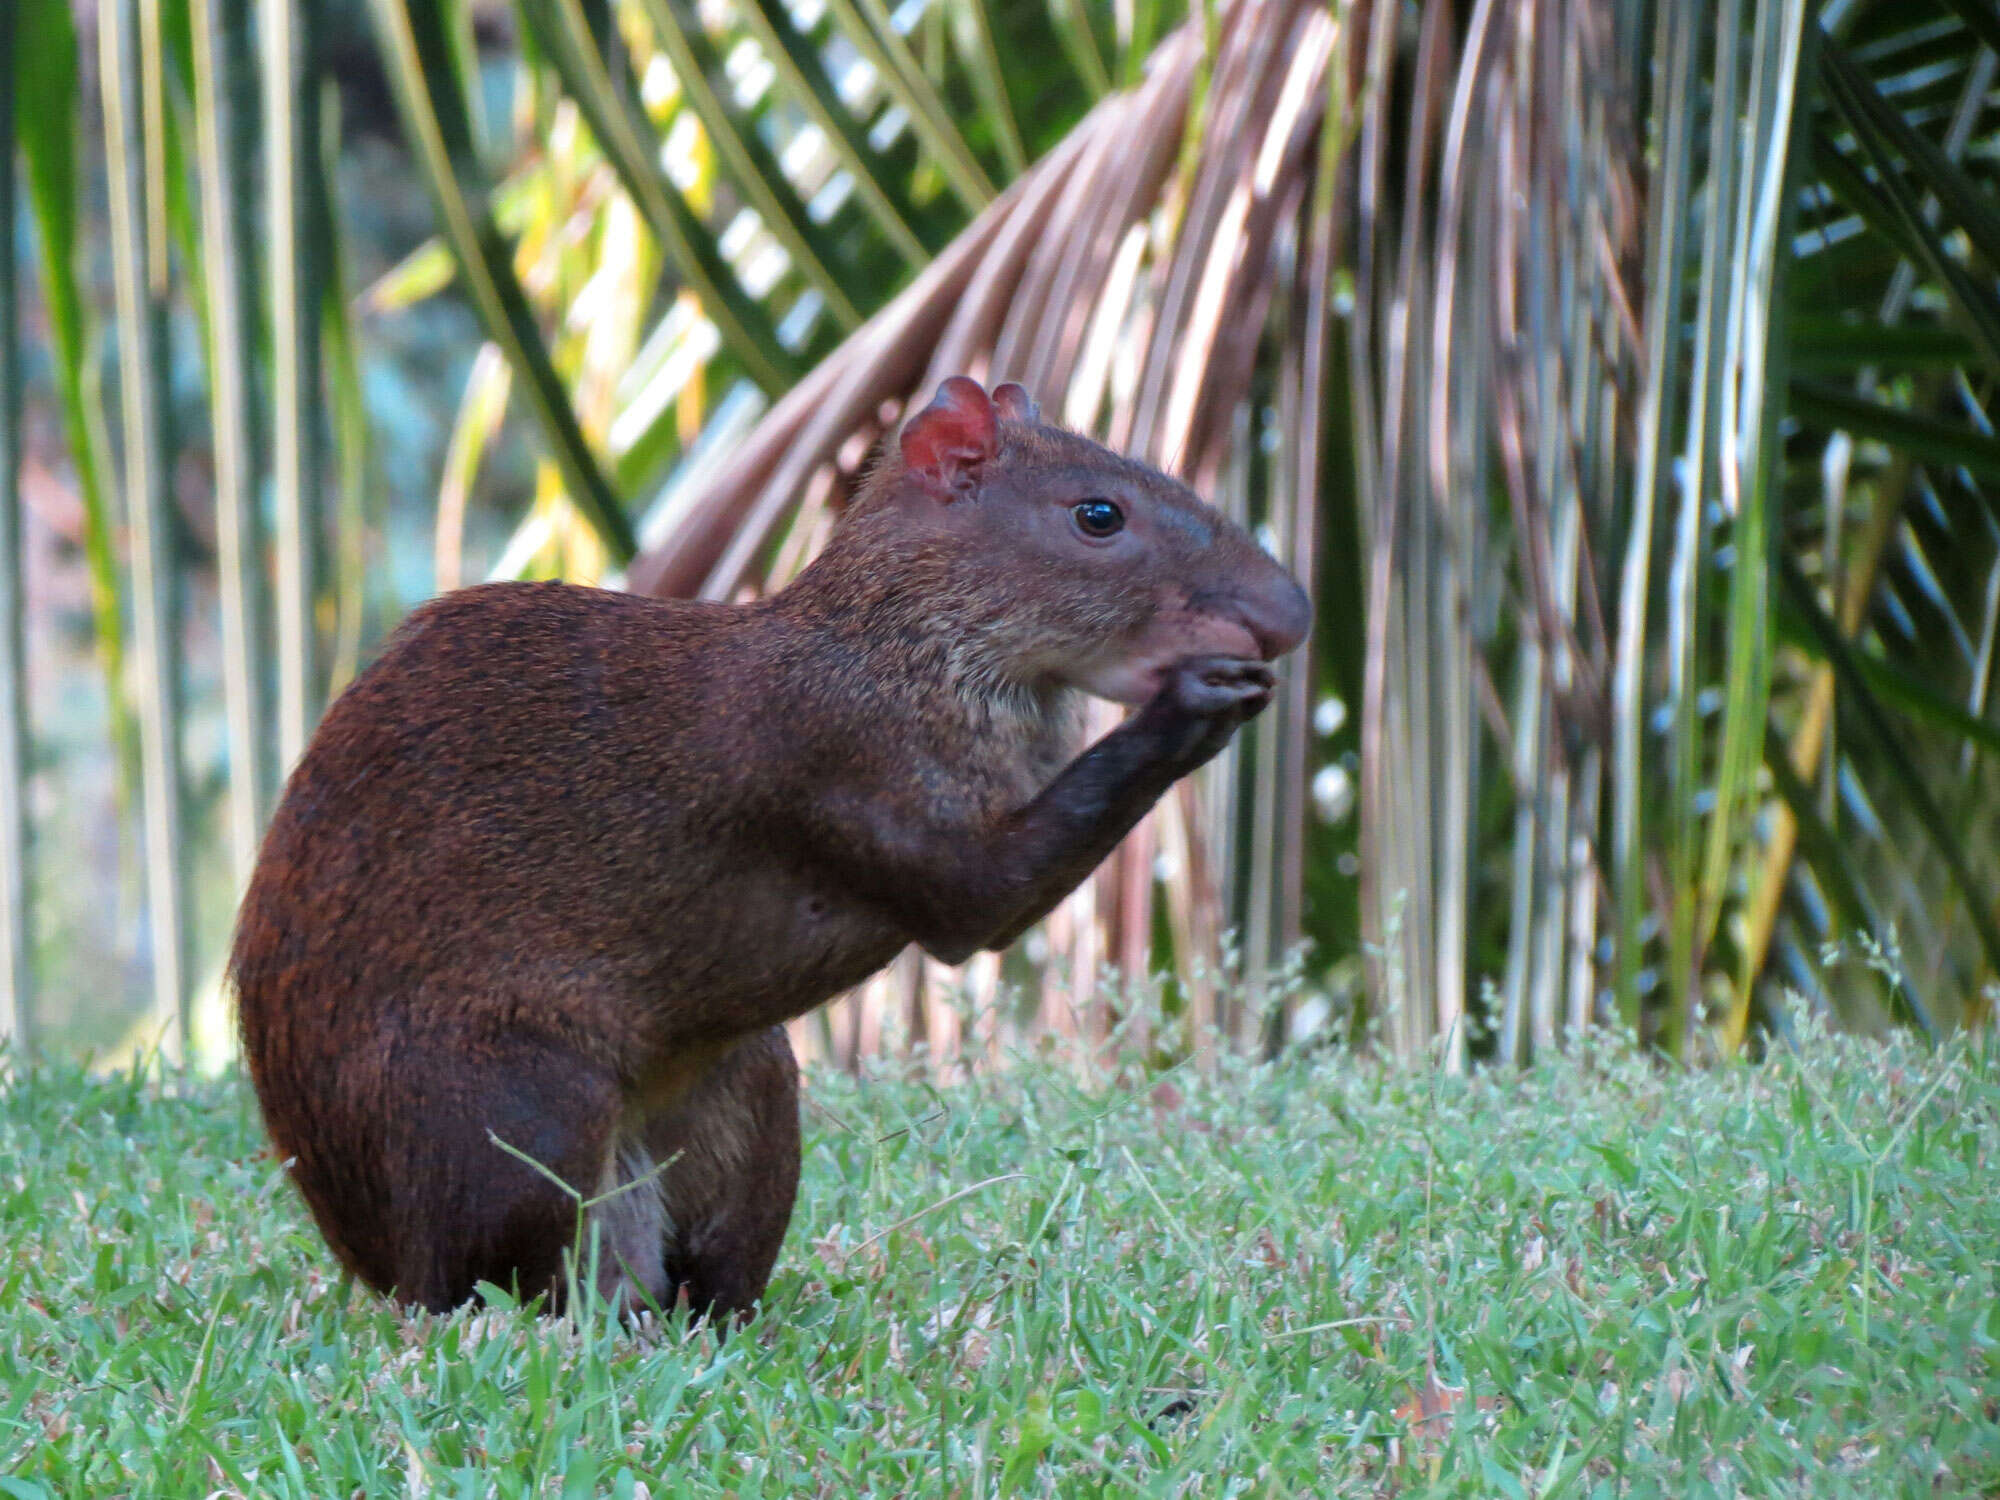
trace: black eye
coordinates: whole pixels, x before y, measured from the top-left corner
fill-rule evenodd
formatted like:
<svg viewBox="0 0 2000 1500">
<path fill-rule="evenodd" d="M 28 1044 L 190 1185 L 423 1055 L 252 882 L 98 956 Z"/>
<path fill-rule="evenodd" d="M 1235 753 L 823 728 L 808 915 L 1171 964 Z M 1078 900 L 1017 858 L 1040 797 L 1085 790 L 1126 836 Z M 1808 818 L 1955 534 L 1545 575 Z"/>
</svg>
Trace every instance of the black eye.
<svg viewBox="0 0 2000 1500">
<path fill-rule="evenodd" d="M 1117 504 L 1105 499 L 1087 499 L 1072 506 L 1072 513 L 1080 529 L 1089 537 L 1104 538 L 1114 535 L 1124 527 L 1124 514 Z"/>
</svg>

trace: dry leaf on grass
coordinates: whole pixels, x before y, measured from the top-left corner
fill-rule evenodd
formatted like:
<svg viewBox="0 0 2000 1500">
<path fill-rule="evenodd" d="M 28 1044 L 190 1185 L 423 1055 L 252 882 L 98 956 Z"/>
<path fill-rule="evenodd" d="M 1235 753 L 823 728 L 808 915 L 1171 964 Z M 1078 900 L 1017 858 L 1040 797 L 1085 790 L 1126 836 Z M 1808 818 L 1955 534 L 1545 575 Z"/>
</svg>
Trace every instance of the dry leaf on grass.
<svg viewBox="0 0 2000 1500">
<path fill-rule="evenodd" d="M 1409 1398 L 1395 1409 L 1394 1417 L 1409 1428 L 1409 1457 L 1414 1461 L 1424 1460 L 1439 1450 L 1451 1429 L 1454 1413 L 1468 1401 L 1469 1388 L 1448 1386 L 1439 1381 L 1434 1365 L 1427 1364 L 1423 1382 L 1411 1392 Z M 1497 1395 L 1471 1398 L 1474 1411 L 1481 1414 L 1498 1412 L 1503 1402 Z M 1403 1457 L 1398 1440 L 1391 1439 L 1391 1464 L 1399 1463 Z"/>
</svg>

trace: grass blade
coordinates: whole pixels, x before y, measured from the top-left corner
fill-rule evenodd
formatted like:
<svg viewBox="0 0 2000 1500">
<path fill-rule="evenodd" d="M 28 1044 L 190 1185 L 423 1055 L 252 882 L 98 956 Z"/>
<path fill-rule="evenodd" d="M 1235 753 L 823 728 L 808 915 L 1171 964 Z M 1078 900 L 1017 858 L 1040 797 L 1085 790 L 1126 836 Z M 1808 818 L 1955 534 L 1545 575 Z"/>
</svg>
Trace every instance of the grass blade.
<svg viewBox="0 0 2000 1500">
<path fill-rule="evenodd" d="M 631 524 L 589 448 L 512 267 L 510 250 L 494 222 L 437 8 L 404 0 L 369 0 L 379 39 L 406 131 L 416 151 L 486 333 L 506 353 L 570 498 L 618 563 L 630 562 L 637 548 Z"/>
<path fill-rule="evenodd" d="M 319 284 L 318 322 L 326 387 L 330 395 L 338 487 L 334 557 L 335 639 L 326 685 L 327 695 L 335 695 L 357 674 L 367 605 L 366 500 L 369 472 L 368 426 L 357 355 L 357 339 L 339 238 L 329 235 L 324 239 L 325 273 Z M 334 172 L 340 137 L 339 92 L 331 78 L 321 81 L 320 144 L 312 190 L 322 223 L 335 196 Z"/>
</svg>

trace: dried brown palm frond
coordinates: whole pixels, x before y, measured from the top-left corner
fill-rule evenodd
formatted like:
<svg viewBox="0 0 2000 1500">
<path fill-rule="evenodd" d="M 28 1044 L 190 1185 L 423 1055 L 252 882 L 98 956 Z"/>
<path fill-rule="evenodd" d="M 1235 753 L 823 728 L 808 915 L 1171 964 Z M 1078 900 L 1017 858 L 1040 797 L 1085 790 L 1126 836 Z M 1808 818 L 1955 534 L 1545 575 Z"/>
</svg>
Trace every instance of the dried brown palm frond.
<svg viewBox="0 0 2000 1500">
<path fill-rule="evenodd" d="M 1612 645 L 1605 618 L 1609 529 L 1626 471 L 1638 388 L 1636 88 L 1613 37 L 1613 7 L 1598 0 L 1481 1 L 1457 38 L 1450 5 L 1426 4 L 1402 121 L 1392 114 L 1393 38 L 1374 36 L 1358 172 L 1357 320 L 1351 347 L 1369 578 L 1367 681 L 1363 710 L 1363 922 L 1394 1047 L 1406 1055 L 1442 1045 L 1449 1065 L 1463 1061 L 1478 906 L 1496 895 L 1477 867 L 1507 835 L 1480 835 L 1482 792 L 1497 777 L 1514 788 L 1500 1050 L 1517 1056 L 1591 1015 L 1602 869 L 1596 852 Z"/>
</svg>

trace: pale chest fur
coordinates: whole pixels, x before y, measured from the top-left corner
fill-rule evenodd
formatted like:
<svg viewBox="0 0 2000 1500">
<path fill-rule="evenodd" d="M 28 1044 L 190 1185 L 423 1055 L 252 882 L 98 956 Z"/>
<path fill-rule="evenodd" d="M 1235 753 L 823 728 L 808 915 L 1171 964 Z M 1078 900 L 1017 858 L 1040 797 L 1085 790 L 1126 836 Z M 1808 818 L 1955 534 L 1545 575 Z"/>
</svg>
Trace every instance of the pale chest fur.
<svg viewBox="0 0 2000 1500">
<path fill-rule="evenodd" d="M 1081 748 L 1082 711 L 1079 696 L 1071 692 L 1022 693 L 980 699 L 968 706 L 962 738 L 935 757 L 931 771 L 940 804 L 959 800 L 958 816 L 973 822 L 993 822 L 1031 803 L 1060 773 Z M 938 815 L 949 818 L 953 813 L 941 804 Z M 976 805 L 962 805 L 969 792 Z"/>
</svg>

